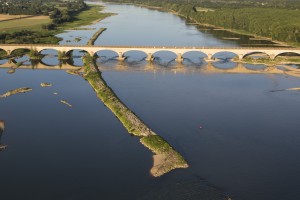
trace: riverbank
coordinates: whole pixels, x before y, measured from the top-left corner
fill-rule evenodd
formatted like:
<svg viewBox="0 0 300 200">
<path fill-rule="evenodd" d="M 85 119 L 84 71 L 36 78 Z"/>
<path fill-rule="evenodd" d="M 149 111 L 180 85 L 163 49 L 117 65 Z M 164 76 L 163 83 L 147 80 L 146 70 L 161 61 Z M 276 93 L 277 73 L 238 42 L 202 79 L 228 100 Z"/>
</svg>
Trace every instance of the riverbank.
<svg viewBox="0 0 300 200">
<path fill-rule="evenodd" d="M 114 114 L 120 121 L 130 134 L 135 136 L 140 137 L 140 142 L 146 147 L 156 154 L 153 156 L 154 162 L 153 166 L 150 172 L 154 177 L 160 176 L 174 169 L 181 168 L 187 168 L 188 165 L 184 158 L 176 151 L 161 137 L 155 133 L 132 111 L 121 101 L 113 91 L 106 83 L 102 77 L 100 72 L 98 68 L 94 65 L 91 57 L 87 56 L 84 59 L 84 77 L 90 84 L 96 93 L 98 97 Z"/>
</svg>

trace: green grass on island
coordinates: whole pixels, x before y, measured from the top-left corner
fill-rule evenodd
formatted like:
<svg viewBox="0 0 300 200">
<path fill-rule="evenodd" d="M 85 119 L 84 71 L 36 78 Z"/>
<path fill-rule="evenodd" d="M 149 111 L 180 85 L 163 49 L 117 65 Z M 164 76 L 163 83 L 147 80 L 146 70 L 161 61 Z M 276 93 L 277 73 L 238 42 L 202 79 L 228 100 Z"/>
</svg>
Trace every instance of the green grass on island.
<svg viewBox="0 0 300 200">
<path fill-rule="evenodd" d="M 287 57 L 289 56 L 284 56 L 282 57 L 277 57 L 274 59 L 273 60 L 269 58 L 257 58 L 247 57 L 240 60 L 238 58 L 234 58 L 233 61 L 238 62 L 253 64 L 261 64 L 270 65 L 287 64 L 300 64 L 300 58 L 299 56 Z"/>
<path fill-rule="evenodd" d="M 150 149 L 156 153 L 159 154 L 165 153 L 169 151 L 169 150 L 173 148 L 161 137 L 157 135 L 152 135 L 150 136 L 141 138 L 141 142 L 147 146 Z"/>
<path fill-rule="evenodd" d="M 113 13 L 104 13 L 100 12 L 102 11 L 104 7 L 103 6 L 93 5 L 88 5 L 88 8 L 73 16 L 73 21 L 71 22 L 67 22 L 63 24 L 58 28 L 61 29 L 66 30 L 70 29 L 77 28 L 80 26 L 83 26 L 88 25 L 94 22 L 100 21 L 106 18 L 107 17 L 114 15 Z"/>
<path fill-rule="evenodd" d="M 94 64 L 92 56 L 85 56 L 83 60 L 84 60 L 84 77 L 90 84 L 94 90 L 100 100 L 109 108 L 120 121 L 127 130 L 130 133 L 141 138 L 140 141 L 142 144 L 156 154 L 154 157 L 154 162 L 153 166 L 150 171 L 152 175 L 156 177 L 164 174 L 174 169 L 181 168 L 187 168 L 188 165 L 184 158 L 176 151 L 172 148 L 168 142 L 161 137 L 157 135 L 132 111 L 121 101 L 113 91 L 106 83 L 103 79 L 100 72 Z"/>
</svg>

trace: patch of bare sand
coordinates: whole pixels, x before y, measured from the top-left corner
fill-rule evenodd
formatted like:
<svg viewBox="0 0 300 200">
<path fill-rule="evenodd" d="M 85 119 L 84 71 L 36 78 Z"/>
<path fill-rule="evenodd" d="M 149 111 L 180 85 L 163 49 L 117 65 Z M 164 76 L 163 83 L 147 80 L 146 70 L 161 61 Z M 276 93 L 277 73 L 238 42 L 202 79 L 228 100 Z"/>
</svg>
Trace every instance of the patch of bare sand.
<svg viewBox="0 0 300 200">
<path fill-rule="evenodd" d="M 173 157 L 171 153 L 165 153 L 163 154 L 157 154 L 153 155 L 153 166 L 150 170 L 151 175 L 155 177 L 158 177 L 174 169 L 179 168 L 187 168 L 188 166 L 188 164 L 180 164 L 176 163 L 176 160 L 173 154 Z"/>
<path fill-rule="evenodd" d="M 156 154 L 158 155 L 153 155 L 153 166 L 150 171 L 150 172 L 154 177 L 156 173 L 157 175 L 158 173 L 163 166 L 163 165 L 165 161 L 165 156 L 161 154 Z"/>
</svg>

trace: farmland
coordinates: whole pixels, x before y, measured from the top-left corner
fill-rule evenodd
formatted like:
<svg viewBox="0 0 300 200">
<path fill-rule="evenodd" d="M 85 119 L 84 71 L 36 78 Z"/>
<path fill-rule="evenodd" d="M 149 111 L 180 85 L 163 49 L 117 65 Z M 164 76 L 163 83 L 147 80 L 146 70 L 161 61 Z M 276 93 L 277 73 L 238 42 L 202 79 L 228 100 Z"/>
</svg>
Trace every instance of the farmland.
<svg viewBox="0 0 300 200">
<path fill-rule="evenodd" d="M 0 22 L 3 21 L 15 19 L 27 17 L 30 17 L 30 15 L 12 15 L 4 14 L 0 14 Z"/>
<path fill-rule="evenodd" d="M 0 31 L 4 31 L 8 32 L 21 30 L 26 29 L 36 30 L 41 29 L 41 26 L 46 24 L 50 24 L 51 23 L 51 19 L 47 16 L 31 16 L 33 17 L 27 16 L 29 17 L 23 18 L 26 16 L 22 15 L 20 19 L 20 15 L 16 16 L 6 15 L 0 15 Z M 8 20 L 6 19 L 12 19 L 10 20 L 6 21 Z"/>
</svg>

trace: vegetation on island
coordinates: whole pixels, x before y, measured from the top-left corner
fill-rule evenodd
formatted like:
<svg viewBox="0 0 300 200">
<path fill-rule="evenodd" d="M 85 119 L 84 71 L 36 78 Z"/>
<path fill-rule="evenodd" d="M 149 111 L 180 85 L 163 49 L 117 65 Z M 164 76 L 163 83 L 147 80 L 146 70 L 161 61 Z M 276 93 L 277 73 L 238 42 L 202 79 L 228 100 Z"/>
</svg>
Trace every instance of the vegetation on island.
<svg viewBox="0 0 300 200">
<path fill-rule="evenodd" d="M 271 59 L 267 57 L 262 57 L 256 58 L 249 56 L 250 57 L 246 57 L 241 60 L 237 59 L 239 58 L 234 58 L 233 61 L 238 62 L 253 64 L 261 64 L 270 65 L 287 64 L 300 64 L 300 57 L 298 56 L 281 56 L 274 58 L 276 59 Z"/>
<path fill-rule="evenodd" d="M 156 134 L 132 111 L 121 101 L 113 91 L 106 83 L 102 77 L 100 72 L 98 68 L 94 65 L 93 57 L 86 55 L 84 58 L 84 77 L 90 84 L 92 86 L 98 97 L 114 114 L 120 121 L 130 134 L 140 137 L 140 142 L 154 153 L 156 154 L 154 157 L 154 163 L 152 168 L 150 171 L 152 175 L 156 177 L 164 174 L 174 169 L 179 168 L 187 168 L 188 165 L 184 158 L 168 144 L 168 142 L 161 137 Z"/>
<path fill-rule="evenodd" d="M 36 49 L 30 49 L 29 56 L 30 60 L 40 60 L 43 58 L 43 54 L 42 56 Z"/>
<path fill-rule="evenodd" d="M 186 18 L 190 21 L 205 25 L 209 25 L 225 29 L 244 34 L 249 34 L 261 37 L 269 38 L 274 41 L 286 42 L 292 45 L 300 46 L 300 2 L 291 0 L 267 0 L 249 1 L 243 0 L 233 1 L 217 0 L 219 1 L 201 0 L 167 0 L 163 1 L 157 0 L 108 0 L 108 1 L 120 3 L 133 3 L 137 5 L 148 6 L 156 8 L 160 8 L 174 13 Z M 203 9 L 208 9 L 208 11 L 204 10 L 203 12 L 197 12 L 199 7 Z"/>
<path fill-rule="evenodd" d="M 16 94 L 30 92 L 28 91 L 32 91 L 32 88 L 24 87 L 20 88 L 12 90 L 11 90 L 5 93 L 0 95 L 0 98 L 5 98 Z"/>
<path fill-rule="evenodd" d="M 58 60 L 62 60 L 60 61 L 65 60 L 69 60 L 70 58 L 69 54 L 68 56 L 67 53 L 64 51 L 58 51 Z"/>
</svg>

